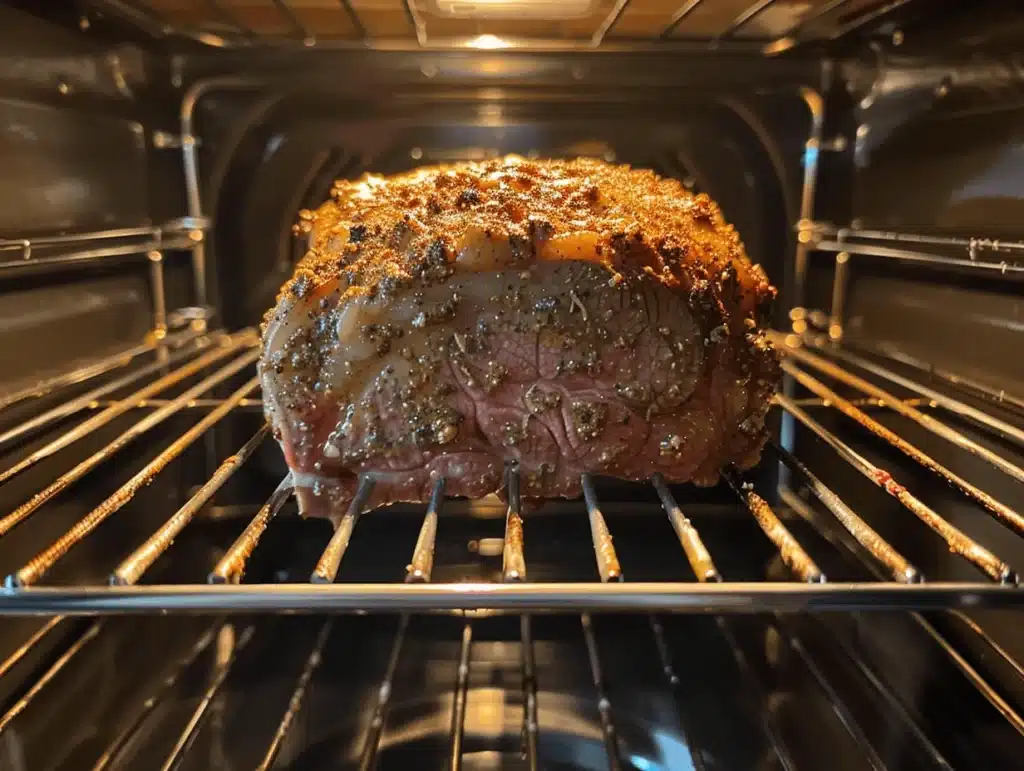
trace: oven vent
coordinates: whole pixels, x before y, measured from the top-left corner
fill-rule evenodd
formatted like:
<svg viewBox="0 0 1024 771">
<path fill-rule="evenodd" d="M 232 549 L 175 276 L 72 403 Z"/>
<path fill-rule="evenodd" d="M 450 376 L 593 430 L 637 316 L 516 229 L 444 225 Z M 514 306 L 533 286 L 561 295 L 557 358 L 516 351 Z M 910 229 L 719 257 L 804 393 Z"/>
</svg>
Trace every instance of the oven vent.
<svg viewBox="0 0 1024 771">
<path fill-rule="evenodd" d="M 427 7 L 428 12 L 442 18 L 473 19 L 482 20 L 525 19 L 538 19 L 548 21 L 556 21 L 580 18 L 584 18 L 594 13 L 599 4 L 593 0 L 428 0 Z"/>
</svg>

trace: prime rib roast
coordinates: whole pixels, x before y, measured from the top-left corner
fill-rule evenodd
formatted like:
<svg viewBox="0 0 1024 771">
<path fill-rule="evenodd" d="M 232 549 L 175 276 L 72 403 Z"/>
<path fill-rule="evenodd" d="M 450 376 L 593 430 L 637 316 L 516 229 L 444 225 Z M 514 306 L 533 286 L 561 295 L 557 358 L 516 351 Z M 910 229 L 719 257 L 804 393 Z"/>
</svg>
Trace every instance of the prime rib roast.
<svg viewBox="0 0 1024 771">
<path fill-rule="evenodd" d="M 426 500 L 437 478 L 446 478 L 448 495 L 479 497 L 502 489 L 505 463 L 517 462 L 524 499 L 578 496 L 585 471 L 639 481 L 659 471 L 669 481 L 713 485 L 727 464 L 743 468 L 756 464 L 766 436 L 764 418 L 780 375 L 776 354 L 759 325 L 775 292 L 759 265 L 750 263 L 739 236 L 710 198 L 650 172 L 593 160 L 541 161 L 510 157 L 335 183 L 330 201 L 301 215 L 295 230 L 308 240 L 309 249 L 264 320 L 261 371 L 265 410 L 290 467 L 302 513 L 338 519 L 352 498 L 360 473 L 376 479 L 371 504 Z"/>
</svg>

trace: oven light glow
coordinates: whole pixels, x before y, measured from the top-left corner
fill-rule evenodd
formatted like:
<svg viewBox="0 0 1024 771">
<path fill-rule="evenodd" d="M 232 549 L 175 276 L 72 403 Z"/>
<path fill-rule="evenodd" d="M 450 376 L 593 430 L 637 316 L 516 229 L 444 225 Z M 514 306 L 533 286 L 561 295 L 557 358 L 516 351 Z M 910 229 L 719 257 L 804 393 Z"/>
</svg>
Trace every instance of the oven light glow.
<svg viewBox="0 0 1024 771">
<path fill-rule="evenodd" d="M 492 34 L 482 34 L 468 41 L 467 45 L 472 48 L 487 50 L 493 50 L 502 49 L 510 47 L 510 43 L 502 38 Z"/>
</svg>

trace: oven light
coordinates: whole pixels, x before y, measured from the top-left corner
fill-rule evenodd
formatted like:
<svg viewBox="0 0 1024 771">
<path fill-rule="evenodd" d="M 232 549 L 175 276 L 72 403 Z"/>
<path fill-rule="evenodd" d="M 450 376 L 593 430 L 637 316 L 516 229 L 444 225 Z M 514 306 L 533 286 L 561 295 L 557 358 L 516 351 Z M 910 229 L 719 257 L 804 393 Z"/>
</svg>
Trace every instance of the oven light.
<svg viewBox="0 0 1024 771">
<path fill-rule="evenodd" d="M 507 48 L 511 45 L 507 40 L 492 34 L 482 34 L 468 41 L 467 46 L 473 48 L 487 50 L 494 50 Z"/>
</svg>

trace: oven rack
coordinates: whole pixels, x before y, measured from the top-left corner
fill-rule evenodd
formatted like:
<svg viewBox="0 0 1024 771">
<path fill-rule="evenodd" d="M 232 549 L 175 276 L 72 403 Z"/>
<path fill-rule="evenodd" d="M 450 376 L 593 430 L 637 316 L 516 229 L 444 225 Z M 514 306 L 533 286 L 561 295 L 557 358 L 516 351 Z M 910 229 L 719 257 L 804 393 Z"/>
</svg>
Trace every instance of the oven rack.
<svg viewBox="0 0 1024 771">
<path fill-rule="evenodd" d="M 290 477 L 286 476 L 216 565 L 211 566 L 207 585 L 138 585 L 145 572 L 267 438 L 265 425 L 220 465 L 194 495 L 111 573 L 111 586 L 47 587 L 44 582 L 50 570 L 186 450 L 237 409 L 258 409 L 259 378 L 252 376 L 225 399 L 209 398 L 211 389 L 251 372 L 258 356 L 257 334 L 249 328 L 234 334 L 189 332 L 177 351 L 161 357 L 166 370 L 124 398 L 108 402 L 96 398 L 97 388 L 34 419 L 32 429 L 79 412 L 92 411 L 87 419 L 0 473 L 1 484 L 130 411 L 145 411 L 138 421 L 115 439 L 0 518 L 0 539 L 21 525 L 47 503 L 161 423 L 186 409 L 202 415 L 131 479 L 46 548 L 8 576 L 0 600 L 0 614 L 110 614 L 167 611 L 462 610 L 540 611 L 545 610 L 779 611 L 855 609 L 1021 607 L 1024 603 L 1017 572 L 998 554 L 974 540 L 910 492 L 890 472 L 871 463 L 794 399 L 778 394 L 775 407 L 821 439 L 832 452 L 900 503 L 907 516 L 916 517 L 946 542 L 949 550 L 981 573 L 977 582 L 928 582 L 915 567 L 779 442 L 771 441 L 767 450 L 799 485 L 780 489 L 783 516 L 734 472 L 725 475 L 736 496 L 780 554 L 796 581 L 753 583 L 724 581 L 695 527 L 660 477 L 651 480 L 698 582 L 626 582 L 591 479 L 583 478 L 584 497 L 601 583 L 530 583 L 522 546 L 528 531 L 520 514 L 518 471 L 509 467 L 502 584 L 429 584 L 440 511 L 444 503 L 444 482 L 439 480 L 425 515 L 405 586 L 333 583 L 372 489 L 373 478 L 364 474 L 352 504 L 322 554 L 308 584 L 242 584 L 246 564 L 266 528 L 292 495 Z M 812 352 L 799 336 L 775 334 L 787 377 L 811 391 L 826 409 L 841 412 L 964 494 L 1016 536 L 1024 535 L 1024 518 L 1009 505 L 961 477 L 819 380 L 820 376 L 835 379 L 1021 482 L 1024 470 L 945 423 L 844 368 L 824 348 Z M 801 490 L 830 512 L 839 529 L 883 571 L 883 580 L 871 583 L 831 583 L 786 526 L 785 517 L 805 517 L 822 533 L 822 521 L 794 490 Z M 982 425 L 1007 437 L 1020 439 L 1019 428 L 987 415 Z M 173 398 L 159 399 L 160 392 L 193 377 L 200 380 Z M 114 381 L 135 383 L 158 371 L 151 365 Z M 930 404 L 959 413 L 968 406 L 948 396 Z M 21 439 L 21 427 L 0 436 L 0 447 Z M 896 374 L 877 364 L 877 374 Z"/>
<path fill-rule="evenodd" d="M 380 50 L 476 48 L 486 50 L 498 49 L 635 51 L 645 46 L 659 50 L 680 49 L 704 51 L 751 51 L 773 56 L 807 43 L 836 40 L 867 28 L 900 11 L 911 0 L 896 0 L 878 5 L 848 0 L 828 0 L 798 13 L 784 33 L 761 34 L 750 28 L 772 10 L 776 0 L 751 0 L 739 8 L 713 0 L 678 0 L 674 9 L 670 4 L 646 10 L 631 0 L 605 0 L 587 20 L 575 20 L 569 37 L 553 38 L 542 23 L 535 32 L 514 35 L 470 34 L 475 28 L 474 19 L 438 18 L 422 0 L 400 0 L 371 4 L 358 0 L 340 0 L 334 8 L 311 9 L 293 0 L 266 0 L 262 9 L 255 3 L 248 8 L 234 8 L 218 2 L 208 2 L 205 9 L 165 2 L 159 4 L 142 0 L 90 0 L 88 5 L 99 14 L 108 13 L 157 38 L 182 38 L 215 48 L 289 47 L 314 48 L 354 48 Z M 266 12 L 276 23 L 252 25 L 257 10 Z M 437 35 L 429 27 L 439 24 L 450 29 Z M 92 23 L 87 13 L 80 25 L 87 30 Z M 704 17 L 692 32 L 690 22 Z M 453 21 L 465 32 L 450 30 Z M 509 20 L 488 17 L 485 22 Z"/>
<path fill-rule="evenodd" d="M 781 488 L 782 516 L 733 473 L 727 477 L 797 580 L 789 583 L 732 583 L 721 574 L 697 530 L 662 479 L 652 481 L 697 582 L 632 584 L 626 581 L 591 478 L 583 479 L 584 500 L 601 583 L 557 584 L 531 583 L 522 547 L 530 529 L 521 516 L 517 474 L 510 468 L 501 584 L 431 585 L 435 538 L 443 528 L 444 482 L 435 485 L 402 586 L 331 584 L 373 482 L 365 478 L 347 518 L 336 531 L 308 585 L 240 585 L 246 563 L 267 524 L 292 493 L 286 478 L 211 572 L 208 586 L 139 586 L 146 571 L 268 437 L 265 425 L 226 460 L 184 506 L 112 572 L 111 586 L 52 588 L 39 586 L 49 563 L 87 535 L 168 459 L 162 455 L 54 545 L 55 549 L 0 593 L 0 614 L 49 614 L 48 620 L 0 665 L 0 678 L 77 615 L 97 615 L 0 718 L 0 736 L 101 636 L 111 614 L 193 611 L 217 616 L 99 756 L 93 771 L 109 768 L 184 676 L 215 648 L 220 654 L 192 711 L 160 768 L 177 768 L 191 752 L 235 666 L 264 627 L 260 619 L 228 617 L 232 611 L 296 611 L 328 614 L 310 640 L 289 698 L 257 768 L 272 768 L 305 705 L 323 659 L 336 636 L 338 610 L 396 611 L 396 622 L 369 726 L 361 739 L 360 769 L 371 769 L 380 753 L 400 656 L 419 613 L 463 610 L 448 740 L 451 768 L 461 768 L 475 626 L 495 610 L 519 611 L 523 705 L 523 754 L 528 768 L 537 768 L 543 720 L 538 713 L 533 613 L 559 611 L 579 618 L 596 699 L 608 768 L 623 768 L 616 726 L 616 693 L 606 680 L 599 633 L 590 612 L 624 610 L 646 614 L 666 688 L 674 692 L 686 686 L 677 673 L 666 630 L 675 620 L 655 614 L 674 611 L 710 613 L 718 637 L 732 659 L 768 746 L 784 767 L 796 767 L 769 701 L 765 684 L 748 659 L 733 613 L 766 612 L 816 689 L 834 709 L 846 733 L 875 768 L 885 768 L 870 737 L 848 709 L 805 636 L 813 632 L 849 657 L 871 691 L 938 768 L 953 768 L 894 691 L 852 645 L 820 615 L 797 624 L 785 611 L 914 609 L 908 618 L 1018 734 L 1024 735 L 1024 718 L 920 611 L 943 610 L 947 619 L 978 637 L 989 656 L 1011 676 L 1024 680 L 1019 664 L 960 610 L 1024 606 L 1024 592 L 1015 586 L 1015 575 L 999 561 L 975 563 L 997 582 L 933 585 L 781 444 L 772 441 L 768 449 L 801 485 Z M 194 335 L 169 356 L 168 368 L 130 396 L 114 401 L 79 403 L 74 411 L 111 421 L 112 410 L 143 412 L 143 420 L 195 409 L 205 417 L 164 452 L 172 456 L 219 419 L 238 409 L 259 407 L 252 379 L 223 400 L 204 397 L 205 389 L 249 372 L 258 343 L 251 329 L 232 334 Z M 858 560 L 878 579 L 876 583 L 831 584 L 786 526 L 789 515 L 806 520 L 839 549 Z M 809 351 L 804 339 L 779 336 L 790 377 L 813 371 L 856 385 L 855 374 L 839 365 L 836 349 Z M 820 432 L 820 436 L 855 467 L 859 462 L 840 439 L 811 417 L 812 399 L 779 398 L 779 408 Z M 913 400 L 899 399 L 864 381 L 861 416 L 884 407 L 914 415 Z M 695 769 L 707 767 L 691 728 L 680 714 L 680 729 Z M 174 398 L 155 399 L 162 389 L 189 376 L 201 377 L 200 383 Z M 832 515 L 827 516 L 794 490 L 803 488 Z M 817 408 L 841 409 L 833 398 L 819 395 Z M 0 534 L 14 526 L 6 516 L 0 520 Z M 964 558 L 979 559 L 972 541 Z M 108 446 L 96 465 L 112 456 Z"/>
</svg>

